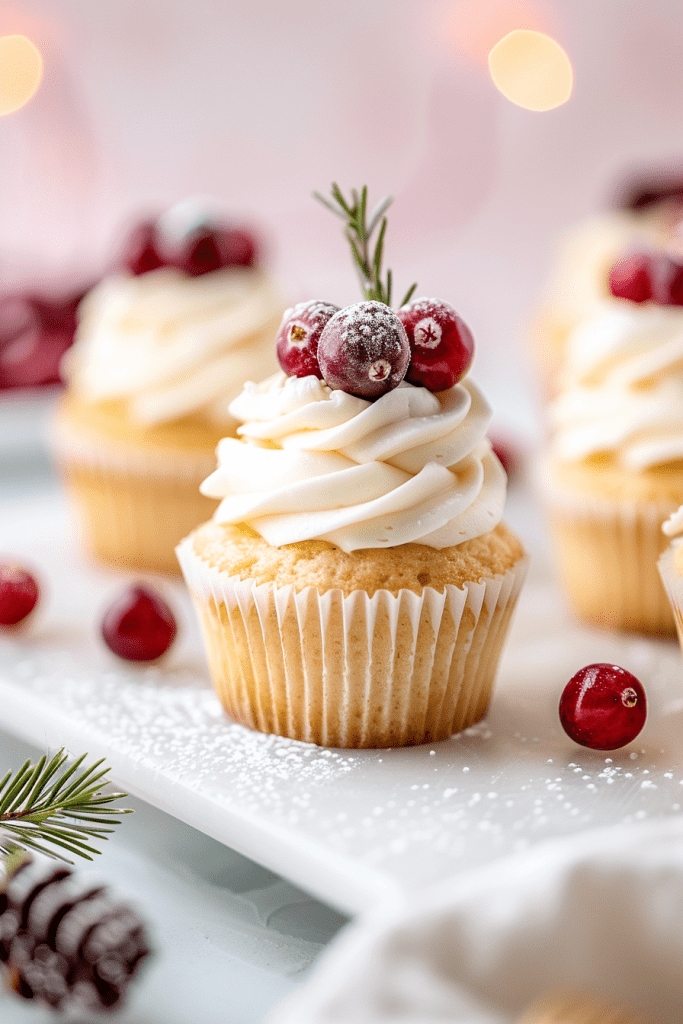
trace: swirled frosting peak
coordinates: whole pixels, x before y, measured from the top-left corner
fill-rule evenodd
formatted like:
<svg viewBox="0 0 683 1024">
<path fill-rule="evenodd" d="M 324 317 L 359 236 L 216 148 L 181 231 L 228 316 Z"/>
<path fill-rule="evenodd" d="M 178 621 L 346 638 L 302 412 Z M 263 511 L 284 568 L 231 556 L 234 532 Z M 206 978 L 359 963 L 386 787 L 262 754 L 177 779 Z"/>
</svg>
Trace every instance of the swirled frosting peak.
<svg viewBox="0 0 683 1024">
<path fill-rule="evenodd" d="M 577 328 L 569 338 L 565 369 L 560 394 L 551 407 L 550 413 L 554 431 L 554 449 L 559 458 L 566 461 L 576 461 L 605 453 L 630 470 L 642 471 L 652 466 L 683 459 L 683 307 L 663 306 L 652 303 L 637 304 L 616 298 L 604 302 L 595 316 Z"/>
<path fill-rule="evenodd" d="M 502 517 L 507 478 L 485 437 L 490 417 L 489 405 L 474 384 L 467 380 L 438 395 L 405 382 L 373 402 L 331 388 L 314 376 L 297 378 L 278 373 L 259 384 L 248 383 L 229 409 L 242 424 L 238 429 L 240 439 L 224 438 L 217 447 L 218 468 L 201 486 L 202 493 L 222 500 L 215 514 L 216 522 L 247 523 L 274 547 L 311 539 L 327 540 L 347 552 L 362 548 L 391 547 L 414 542 L 442 549 L 484 534 L 495 527 Z"/>
<path fill-rule="evenodd" d="M 79 309 L 80 322 L 75 343 L 65 362 L 65 372 L 74 390 L 88 401 L 126 400 L 132 417 L 142 424 L 151 425 L 200 413 L 225 424 L 232 423 L 227 407 L 247 376 L 271 372 L 276 365 L 273 341 L 284 305 L 270 276 L 263 271 L 233 266 L 193 278 L 174 267 L 163 267 L 137 277 L 123 273 L 107 277 L 89 293 Z"/>
</svg>

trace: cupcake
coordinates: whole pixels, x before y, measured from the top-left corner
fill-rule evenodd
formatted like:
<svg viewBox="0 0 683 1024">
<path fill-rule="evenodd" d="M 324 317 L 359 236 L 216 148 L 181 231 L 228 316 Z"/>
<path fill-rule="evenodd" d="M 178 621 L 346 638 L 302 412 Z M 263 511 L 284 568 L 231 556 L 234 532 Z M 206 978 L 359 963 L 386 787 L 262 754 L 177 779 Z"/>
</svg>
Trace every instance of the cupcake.
<svg viewBox="0 0 683 1024">
<path fill-rule="evenodd" d="M 658 569 L 672 609 L 679 641 L 683 650 L 683 503 L 662 526 L 666 547 L 658 560 Z"/>
<path fill-rule="evenodd" d="M 241 423 L 236 438 L 224 438 L 217 448 L 218 466 L 201 487 L 204 494 L 221 501 L 212 519 L 195 530 L 178 548 L 178 556 L 201 623 L 212 678 L 223 707 L 234 719 L 252 728 L 326 746 L 385 747 L 438 741 L 478 721 L 486 712 L 509 622 L 523 579 L 526 562 L 520 542 L 502 522 L 507 479 L 485 436 L 491 409 L 467 375 L 472 354 L 471 333 L 449 304 L 433 299 L 413 300 L 394 313 L 379 274 L 379 257 L 365 261 L 366 301 L 343 309 L 318 301 L 295 308 L 284 320 L 276 341 L 283 370 L 258 384 L 248 383 L 229 409 Z M 368 240 L 363 192 L 344 204 L 352 232 L 358 227 Z"/>
<path fill-rule="evenodd" d="M 273 341 L 284 306 L 269 274 L 259 266 L 254 242 L 243 230 L 204 222 L 174 236 L 163 220 L 140 226 L 129 240 L 125 269 L 106 276 L 81 302 L 75 344 L 67 354 L 63 369 L 68 384 L 54 424 L 54 449 L 65 481 L 80 511 L 89 548 L 98 560 L 115 565 L 166 572 L 178 572 L 173 548 L 188 531 L 212 514 L 216 504 L 197 489 L 213 466 L 216 443 L 235 428 L 228 407 L 247 376 L 274 370 Z"/>
<path fill-rule="evenodd" d="M 622 295 L 605 299 L 590 319 L 569 336 L 559 395 L 550 408 L 552 435 L 548 456 L 543 460 L 541 484 L 570 602 L 579 617 L 598 625 L 657 634 L 672 634 L 675 624 L 655 566 L 664 544 L 660 526 L 683 502 L 683 266 L 663 252 L 624 259 L 613 276 L 614 291 Z"/>
<path fill-rule="evenodd" d="M 613 264 L 627 251 L 660 247 L 674 236 L 683 212 L 681 197 L 668 194 L 651 195 L 648 203 L 640 190 L 625 198 L 625 207 L 587 218 L 565 233 L 558 247 L 540 307 L 532 322 L 531 343 L 548 395 L 554 395 L 568 337 L 577 326 L 594 317 L 610 293 L 609 276 Z"/>
</svg>

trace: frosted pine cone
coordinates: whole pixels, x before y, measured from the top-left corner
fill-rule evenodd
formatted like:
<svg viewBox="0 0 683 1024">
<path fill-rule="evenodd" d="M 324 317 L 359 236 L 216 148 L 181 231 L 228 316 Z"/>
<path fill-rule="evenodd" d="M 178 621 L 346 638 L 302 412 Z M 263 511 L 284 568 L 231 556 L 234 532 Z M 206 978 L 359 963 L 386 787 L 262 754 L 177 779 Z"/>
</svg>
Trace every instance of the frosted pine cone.
<svg viewBox="0 0 683 1024">
<path fill-rule="evenodd" d="M 150 952 L 142 922 L 133 910 L 115 900 L 105 887 L 81 878 L 68 867 L 42 857 L 27 857 L 10 869 L 0 891 L 0 962 L 4 963 L 11 987 L 23 998 L 45 1003 L 58 1011 L 69 1007 L 90 1011 L 118 1008 L 125 1000 L 129 985 Z"/>
</svg>

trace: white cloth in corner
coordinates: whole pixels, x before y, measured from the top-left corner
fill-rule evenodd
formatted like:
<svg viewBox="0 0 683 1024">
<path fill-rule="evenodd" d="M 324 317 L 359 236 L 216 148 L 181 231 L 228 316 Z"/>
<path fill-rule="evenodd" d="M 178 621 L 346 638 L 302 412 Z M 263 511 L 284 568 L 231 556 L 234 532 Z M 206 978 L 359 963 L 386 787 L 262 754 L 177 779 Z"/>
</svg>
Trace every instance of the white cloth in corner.
<svg viewBox="0 0 683 1024">
<path fill-rule="evenodd" d="M 680 1024 L 683 1019 L 683 817 L 615 827 L 538 845 L 524 854 L 493 863 L 370 911 L 347 928 L 324 956 L 311 979 L 268 1018 L 270 1024 L 507 1024 L 534 998 L 547 989 L 591 991 L 645 1012 L 658 1024 Z"/>
</svg>

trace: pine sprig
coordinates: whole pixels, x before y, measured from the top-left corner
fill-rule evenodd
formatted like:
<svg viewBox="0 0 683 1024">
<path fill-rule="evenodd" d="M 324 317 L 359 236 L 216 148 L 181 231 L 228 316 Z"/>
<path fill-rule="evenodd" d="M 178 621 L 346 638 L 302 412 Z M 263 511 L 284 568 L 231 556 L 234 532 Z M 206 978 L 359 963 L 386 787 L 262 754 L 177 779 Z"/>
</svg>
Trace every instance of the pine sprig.
<svg viewBox="0 0 683 1024">
<path fill-rule="evenodd" d="M 121 824 L 112 816 L 131 813 L 130 809 L 107 806 L 127 795 L 119 792 L 103 793 L 109 768 L 101 768 L 104 758 L 81 770 L 87 754 L 80 757 L 64 770 L 68 757 L 63 748 L 49 760 L 44 754 L 34 766 L 28 759 L 15 775 L 9 770 L 0 783 L 0 854 L 10 856 L 19 849 L 33 850 L 71 863 L 61 850 L 89 860 L 100 851 L 89 843 L 89 839 L 105 840 L 114 830 L 105 826 Z"/>
<path fill-rule="evenodd" d="M 384 241 L 387 224 L 386 213 L 394 198 L 388 195 L 378 202 L 367 220 L 367 185 L 359 191 L 351 188 L 351 198 L 347 199 L 337 184 L 332 182 L 330 198 L 314 191 L 313 196 L 333 213 L 345 222 L 345 235 L 350 246 L 365 300 L 376 300 L 391 306 L 392 273 L 389 268 L 383 281 L 382 265 Z M 417 286 L 414 282 L 399 305 L 404 305 L 409 301 Z M 379 225 L 379 232 L 373 249 L 371 249 L 372 237 Z"/>
</svg>

